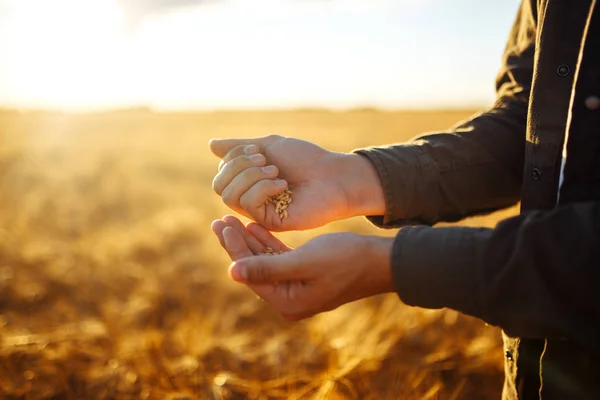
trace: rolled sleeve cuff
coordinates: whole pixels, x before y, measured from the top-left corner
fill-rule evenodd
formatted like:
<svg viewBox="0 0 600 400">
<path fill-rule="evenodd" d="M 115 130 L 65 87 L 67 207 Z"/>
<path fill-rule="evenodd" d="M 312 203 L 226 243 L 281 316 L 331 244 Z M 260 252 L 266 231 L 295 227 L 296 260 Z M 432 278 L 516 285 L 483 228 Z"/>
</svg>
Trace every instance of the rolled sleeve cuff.
<svg viewBox="0 0 600 400">
<path fill-rule="evenodd" d="M 395 239 L 392 254 L 392 274 L 394 286 L 399 297 L 407 305 L 432 309 L 449 308 L 480 318 L 485 318 L 482 302 L 481 283 L 477 268 L 478 254 L 489 234 L 488 229 L 458 227 L 440 228 L 422 227 L 409 227 L 401 229 Z"/>
<path fill-rule="evenodd" d="M 354 153 L 361 155 L 369 159 L 377 171 L 383 187 L 386 207 L 385 216 L 367 216 L 370 222 L 381 228 L 394 228 L 409 225 L 425 224 L 429 225 L 437 221 L 437 211 L 439 207 L 438 175 L 433 163 L 418 145 L 407 144 L 384 147 L 375 147 L 355 150 Z"/>
</svg>

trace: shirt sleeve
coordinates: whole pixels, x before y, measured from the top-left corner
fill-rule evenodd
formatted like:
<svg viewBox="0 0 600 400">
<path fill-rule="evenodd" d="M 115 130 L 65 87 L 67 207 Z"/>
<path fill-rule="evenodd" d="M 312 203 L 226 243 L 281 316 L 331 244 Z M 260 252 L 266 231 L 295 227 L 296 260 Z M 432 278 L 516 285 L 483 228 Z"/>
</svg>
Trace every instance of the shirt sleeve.
<svg viewBox="0 0 600 400">
<path fill-rule="evenodd" d="M 459 227 L 408 227 L 400 230 L 394 242 L 392 265 L 392 273 L 397 294 L 406 304 L 428 308 L 448 307 L 479 318 L 493 325 L 499 326 L 510 336 L 528 338 L 571 339 L 600 352 L 600 310 L 598 299 L 598 287 L 600 283 L 600 202 L 566 204 L 551 211 L 537 211 L 504 220 L 494 229 Z"/>
<path fill-rule="evenodd" d="M 497 98 L 492 108 L 456 126 L 447 132 L 426 134 L 408 143 L 361 149 L 354 152 L 368 158 L 376 168 L 384 190 L 386 205 L 386 215 L 368 217 L 372 222 L 381 227 L 396 227 L 411 224 L 423 224 L 430 225 L 440 221 L 452 222 L 471 215 L 489 212 L 512 205 L 519 201 L 523 169 L 529 96 L 531 86 L 536 29 L 535 0 L 524 0 L 515 19 L 503 57 L 503 63 L 496 80 Z"/>
</svg>

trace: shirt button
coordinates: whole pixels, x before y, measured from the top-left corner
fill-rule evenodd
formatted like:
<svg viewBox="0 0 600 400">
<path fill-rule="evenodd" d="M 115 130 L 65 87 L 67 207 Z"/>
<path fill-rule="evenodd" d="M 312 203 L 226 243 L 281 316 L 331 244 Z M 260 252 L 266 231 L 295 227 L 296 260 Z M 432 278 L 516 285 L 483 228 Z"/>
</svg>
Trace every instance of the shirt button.
<svg viewBox="0 0 600 400">
<path fill-rule="evenodd" d="M 557 74 L 562 77 L 564 77 L 568 75 L 570 71 L 570 67 L 564 63 L 557 68 Z"/>
<path fill-rule="evenodd" d="M 513 356 L 511 352 L 507 350 L 505 353 L 506 359 L 510 361 L 513 361 Z"/>
<path fill-rule="evenodd" d="M 596 110 L 600 108 L 600 97 L 596 96 L 590 96 L 585 99 L 585 104 L 589 111 L 590 110 Z"/>
<path fill-rule="evenodd" d="M 534 168 L 532 171 L 532 176 L 534 180 L 539 181 L 541 178 L 541 172 L 538 168 Z"/>
</svg>

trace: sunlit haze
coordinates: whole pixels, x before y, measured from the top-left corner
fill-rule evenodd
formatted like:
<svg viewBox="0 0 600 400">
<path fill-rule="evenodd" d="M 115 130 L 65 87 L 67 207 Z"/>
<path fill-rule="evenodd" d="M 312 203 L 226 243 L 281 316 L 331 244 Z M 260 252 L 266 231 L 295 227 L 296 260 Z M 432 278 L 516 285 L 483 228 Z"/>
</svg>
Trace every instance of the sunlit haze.
<svg viewBox="0 0 600 400">
<path fill-rule="evenodd" d="M 494 95 L 494 82 L 505 40 L 518 5 L 518 0 L 205 0 L 119 0 L 0 0 L 0 107 L 53 108 L 80 110 L 143 106 L 165 109 L 268 108 L 319 107 L 345 108 L 368 106 L 390 108 L 468 107 L 489 104 Z"/>
</svg>

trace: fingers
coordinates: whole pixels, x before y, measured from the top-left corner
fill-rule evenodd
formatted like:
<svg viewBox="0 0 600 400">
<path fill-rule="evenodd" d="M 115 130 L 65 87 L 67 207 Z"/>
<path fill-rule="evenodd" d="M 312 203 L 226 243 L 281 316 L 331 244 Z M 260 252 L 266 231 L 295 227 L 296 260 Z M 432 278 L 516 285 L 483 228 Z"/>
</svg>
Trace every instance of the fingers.
<svg viewBox="0 0 600 400">
<path fill-rule="evenodd" d="M 226 248 L 223 236 L 223 231 L 228 225 L 227 223 L 222 220 L 216 220 L 212 222 L 211 227 L 212 230 L 218 238 L 220 243 L 223 248 Z"/>
<path fill-rule="evenodd" d="M 261 167 L 265 165 L 266 160 L 263 154 L 252 154 L 250 155 L 241 155 L 228 162 L 221 168 L 219 170 L 213 181 L 213 189 L 217 194 L 221 195 L 226 186 L 230 184 L 235 177 L 244 171 L 253 167 Z"/>
<path fill-rule="evenodd" d="M 222 230 L 223 239 L 226 249 L 230 257 L 233 261 L 253 256 L 253 254 L 240 232 L 233 228 L 228 226 Z"/>
<path fill-rule="evenodd" d="M 241 234 L 247 245 L 253 254 L 261 254 L 266 250 L 266 246 L 258 239 L 251 234 L 244 226 L 240 220 L 233 216 L 228 215 L 223 218 L 223 223 L 233 228 Z"/>
<path fill-rule="evenodd" d="M 211 139 L 209 142 L 209 146 L 212 152 L 218 157 L 222 158 L 234 148 L 240 146 L 255 145 L 259 148 L 264 145 L 268 145 L 279 138 L 281 137 L 277 135 L 271 135 L 259 138 L 243 139 Z"/>
<path fill-rule="evenodd" d="M 233 149 L 237 147 L 243 148 L 244 147 L 252 144 L 256 145 L 257 139 L 211 139 L 209 142 L 209 147 L 213 154 L 220 158 L 224 158 L 226 154 L 230 152 Z"/>
<path fill-rule="evenodd" d="M 243 202 L 247 207 L 241 206 L 241 196 L 254 185 L 260 185 L 252 193 L 257 191 L 262 194 L 264 192 L 274 192 L 276 194 L 283 191 L 288 184 L 280 180 L 274 180 L 277 176 L 279 172 L 277 167 L 270 165 L 262 168 L 256 167 L 246 169 L 236 176 L 233 179 L 223 190 L 221 196 L 224 203 L 233 209 L 244 209 L 247 211 L 254 207 L 262 206 L 268 197 L 263 197 L 261 202 Z M 276 187 L 280 187 L 278 191 L 274 191 Z M 253 201 L 256 198 L 252 197 Z"/>
<path fill-rule="evenodd" d="M 218 238 L 221 245 L 229 254 L 230 250 L 225 241 L 223 232 L 225 228 L 230 227 L 237 231 L 241 235 L 247 246 L 253 254 L 260 254 L 265 252 L 266 247 L 245 228 L 241 221 L 231 215 L 227 215 L 221 220 L 212 221 L 211 228 Z M 234 244 L 237 244 L 234 238 Z"/>
<path fill-rule="evenodd" d="M 219 172 L 227 163 L 241 156 L 248 156 L 260 153 L 259 152 L 259 146 L 252 144 L 250 145 L 243 145 L 235 147 L 226 154 L 219 163 L 218 168 Z"/>
<path fill-rule="evenodd" d="M 267 247 L 269 247 L 276 251 L 290 251 L 291 249 L 270 233 L 259 225 L 255 223 L 250 223 L 245 227 L 241 221 L 232 215 L 225 215 L 222 220 L 216 220 L 211 223 L 211 228 L 218 238 L 221 245 L 225 250 L 229 251 L 224 239 L 223 231 L 226 227 L 230 227 L 234 229 L 241 235 L 250 251 L 256 255 L 264 253 Z"/>
<path fill-rule="evenodd" d="M 280 179 L 262 179 L 245 190 L 241 195 L 237 203 L 232 203 L 240 206 L 240 207 L 248 212 L 263 206 L 269 197 L 277 195 L 284 191 L 288 187 L 288 183 L 284 180 Z"/>
<path fill-rule="evenodd" d="M 310 265 L 303 264 L 296 252 L 290 252 L 280 255 L 269 255 L 257 256 L 239 259 L 230 266 L 230 275 L 234 280 L 242 283 L 251 284 L 275 283 L 283 281 L 302 281 L 310 278 Z"/>
<path fill-rule="evenodd" d="M 249 222 L 246 226 L 247 231 L 251 233 L 254 238 L 255 238 L 265 245 L 265 246 L 270 247 L 276 251 L 288 251 L 292 249 L 287 246 L 267 230 L 258 224 L 253 222 Z"/>
</svg>

